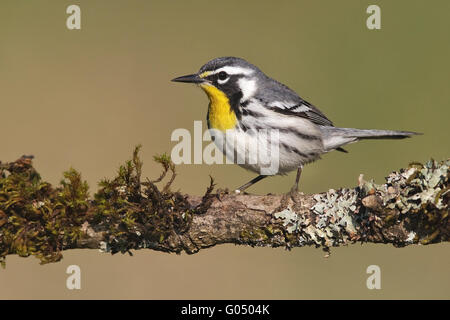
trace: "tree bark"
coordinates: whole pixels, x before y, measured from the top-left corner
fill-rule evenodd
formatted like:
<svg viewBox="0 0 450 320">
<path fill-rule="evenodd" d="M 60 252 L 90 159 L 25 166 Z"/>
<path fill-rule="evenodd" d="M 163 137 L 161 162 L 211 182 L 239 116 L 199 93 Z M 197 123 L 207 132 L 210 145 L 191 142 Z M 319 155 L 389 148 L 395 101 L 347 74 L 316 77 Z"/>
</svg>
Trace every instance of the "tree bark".
<svg viewBox="0 0 450 320">
<path fill-rule="evenodd" d="M 366 181 L 360 176 L 359 185 L 354 188 L 334 190 L 312 195 L 297 193 L 278 195 L 257 195 L 222 192 L 212 193 L 213 182 L 204 197 L 170 192 L 170 184 L 175 176 L 174 166 L 166 159 L 158 158 L 163 165 L 164 171 L 160 178 L 154 181 L 142 182 L 140 178 L 141 163 L 136 150 L 133 160 L 128 163 L 114 180 L 104 181 L 102 189 L 92 199 L 87 196 L 87 188 L 74 170 L 65 174 L 66 180 L 60 188 L 44 187 L 35 187 L 36 181 L 29 184 L 35 189 L 15 192 L 23 193 L 17 202 L 12 201 L 11 188 L 20 180 L 9 182 L 15 175 L 28 174 L 22 178 L 30 180 L 33 170 L 30 159 L 22 158 L 13 163 L 0 165 L 0 235 L 0 262 L 7 254 L 36 255 L 43 263 L 58 261 L 63 250 L 78 248 L 91 248 L 114 253 L 146 248 L 160 251 L 192 254 L 202 249 L 225 243 L 255 246 L 284 247 L 289 248 L 307 246 L 321 247 L 327 252 L 332 247 L 360 242 L 392 244 L 397 247 L 415 244 L 428 244 L 449 241 L 450 233 L 449 212 L 450 190 L 448 184 L 450 160 L 439 162 L 431 160 L 425 164 L 413 163 L 408 168 L 389 174 L 385 184 L 379 185 Z M 155 185 L 172 169 L 172 177 L 161 192 Z M 52 228 L 47 226 L 57 220 Z M 44 189 L 43 195 L 36 190 Z"/>
<path fill-rule="evenodd" d="M 220 193 L 215 195 L 205 213 L 194 215 L 189 229 L 181 233 L 172 233 L 165 241 L 146 243 L 145 247 L 161 251 L 195 253 L 202 249 L 225 243 L 255 246 L 283 247 L 287 248 L 309 246 L 321 247 L 327 251 L 332 247 L 359 242 L 365 242 L 391 244 L 398 247 L 414 244 L 426 244 L 449 241 L 450 231 L 450 223 L 448 218 L 450 193 L 448 185 L 448 161 L 439 165 L 433 162 L 427 163 L 430 168 L 417 166 L 390 174 L 386 184 L 378 185 L 363 180 L 361 174 L 358 187 L 351 189 L 330 190 L 321 194 L 306 195 L 302 193 L 277 195 L 261 195 Z M 98 248 L 103 242 L 103 250 L 109 251 L 101 235 L 92 231 L 92 236 L 80 243 L 80 247 Z M 187 195 L 186 198 L 193 210 L 202 203 L 202 197 Z"/>
</svg>

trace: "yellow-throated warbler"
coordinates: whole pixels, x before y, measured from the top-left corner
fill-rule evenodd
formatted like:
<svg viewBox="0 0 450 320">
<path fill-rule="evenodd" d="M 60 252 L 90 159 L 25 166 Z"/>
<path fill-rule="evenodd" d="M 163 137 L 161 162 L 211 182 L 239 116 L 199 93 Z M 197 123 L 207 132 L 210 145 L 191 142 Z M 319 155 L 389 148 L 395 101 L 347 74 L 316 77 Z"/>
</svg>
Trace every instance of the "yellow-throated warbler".
<svg viewBox="0 0 450 320">
<path fill-rule="evenodd" d="M 296 181 L 291 191 L 297 191 L 303 165 L 319 159 L 321 154 L 334 150 L 346 152 L 341 146 L 363 139 L 399 139 L 408 137 L 417 133 L 405 131 L 375 130 L 368 130 L 348 128 L 338 128 L 317 108 L 300 97 L 288 87 L 265 75 L 259 68 L 240 58 L 232 57 L 222 57 L 211 60 L 201 67 L 198 73 L 176 78 L 171 81 L 198 84 L 206 93 L 210 101 L 207 117 L 208 128 L 214 131 L 214 140 L 226 155 L 245 168 L 261 174 L 236 190 L 239 193 L 269 175 L 261 173 L 262 161 L 249 162 L 237 162 L 238 158 L 248 151 L 248 146 L 260 143 L 261 135 L 257 136 L 258 130 L 277 131 L 277 145 L 278 169 L 276 174 L 283 174 L 297 169 Z M 232 147 L 223 149 L 224 144 L 227 146 L 230 136 L 234 137 Z M 269 134 L 265 134 L 263 138 L 268 140 Z"/>
</svg>

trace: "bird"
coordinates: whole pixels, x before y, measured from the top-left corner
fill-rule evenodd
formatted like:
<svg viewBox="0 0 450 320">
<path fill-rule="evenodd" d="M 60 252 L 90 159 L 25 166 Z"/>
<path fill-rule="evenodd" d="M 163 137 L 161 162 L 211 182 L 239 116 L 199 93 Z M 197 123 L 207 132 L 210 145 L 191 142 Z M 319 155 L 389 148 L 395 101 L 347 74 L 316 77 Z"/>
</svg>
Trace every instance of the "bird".
<svg viewBox="0 0 450 320">
<path fill-rule="evenodd" d="M 304 165 L 320 159 L 321 155 L 335 150 L 347 153 L 343 146 L 365 139 L 404 139 L 420 133 L 407 131 L 343 128 L 335 126 L 321 110 L 301 97 L 287 86 L 268 76 L 256 66 L 241 58 L 228 56 L 215 58 L 203 65 L 198 72 L 172 79 L 173 82 L 197 84 L 206 94 L 209 99 L 207 115 L 207 124 L 214 142 L 229 159 L 243 167 L 258 174 L 255 178 L 236 189 L 236 193 L 240 193 L 264 178 L 274 175 L 284 175 L 295 170 L 298 172 L 290 192 L 297 192 L 300 179 Z M 249 146 L 261 146 L 263 156 L 257 155 L 249 162 Z M 272 162 L 277 162 L 276 170 L 265 170 Z M 269 149 L 272 144 L 278 148 Z"/>
</svg>

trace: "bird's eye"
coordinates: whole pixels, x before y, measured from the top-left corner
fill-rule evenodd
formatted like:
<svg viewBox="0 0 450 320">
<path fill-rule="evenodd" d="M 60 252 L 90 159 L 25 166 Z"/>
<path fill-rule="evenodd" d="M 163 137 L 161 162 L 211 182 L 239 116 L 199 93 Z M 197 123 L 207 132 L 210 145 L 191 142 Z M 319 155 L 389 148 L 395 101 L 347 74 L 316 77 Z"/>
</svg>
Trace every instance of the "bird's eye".
<svg viewBox="0 0 450 320">
<path fill-rule="evenodd" d="M 223 81 L 223 80 L 227 79 L 228 75 L 226 72 L 222 71 L 220 73 L 219 71 L 218 78 L 218 79 Z"/>
</svg>

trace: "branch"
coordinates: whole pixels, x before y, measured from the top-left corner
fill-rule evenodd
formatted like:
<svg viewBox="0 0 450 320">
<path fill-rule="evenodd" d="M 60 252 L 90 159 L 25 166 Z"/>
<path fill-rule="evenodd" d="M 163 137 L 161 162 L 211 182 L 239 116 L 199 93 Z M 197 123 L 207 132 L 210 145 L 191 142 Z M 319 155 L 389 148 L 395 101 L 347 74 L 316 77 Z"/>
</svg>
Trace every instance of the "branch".
<svg viewBox="0 0 450 320">
<path fill-rule="evenodd" d="M 54 187 L 42 180 L 32 165 L 32 156 L 24 156 L 15 162 L 0 164 L 0 261 L 4 265 L 6 256 L 13 253 L 22 256 L 36 255 L 43 263 L 60 261 L 63 250 L 78 248 L 100 249 L 106 252 L 117 253 L 146 248 L 160 251 L 192 254 L 202 249 L 225 243 L 255 246 L 286 247 L 316 246 L 328 251 L 332 247 L 360 242 L 392 244 L 397 247 L 415 244 L 427 244 L 450 241 L 449 211 L 450 193 L 448 184 L 450 160 L 439 163 L 431 159 L 426 164 L 412 163 L 408 168 L 389 174 L 385 184 L 379 185 L 364 180 L 361 174 L 357 188 L 333 190 L 319 194 L 305 195 L 301 193 L 285 195 L 237 195 L 222 191 L 213 194 L 214 184 L 211 177 L 211 183 L 203 197 L 187 195 L 170 191 L 170 187 L 176 175 L 175 167 L 167 155 L 156 156 L 154 160 L 162 164 L 163 171 L 157 180 L 141 180 L 142 163 L 138 155 L 140 147 L 136 147 L 132 159 L 119 168 L 117 175 L 111 180 L 100 181 L 100 190 L 91 198 L 88 193 L 88 185 L 74 169 L 66 171 L 59 187 Z M 155 186 L 164 179 L 169 180 L 162 188 Z"/>
</svg>

